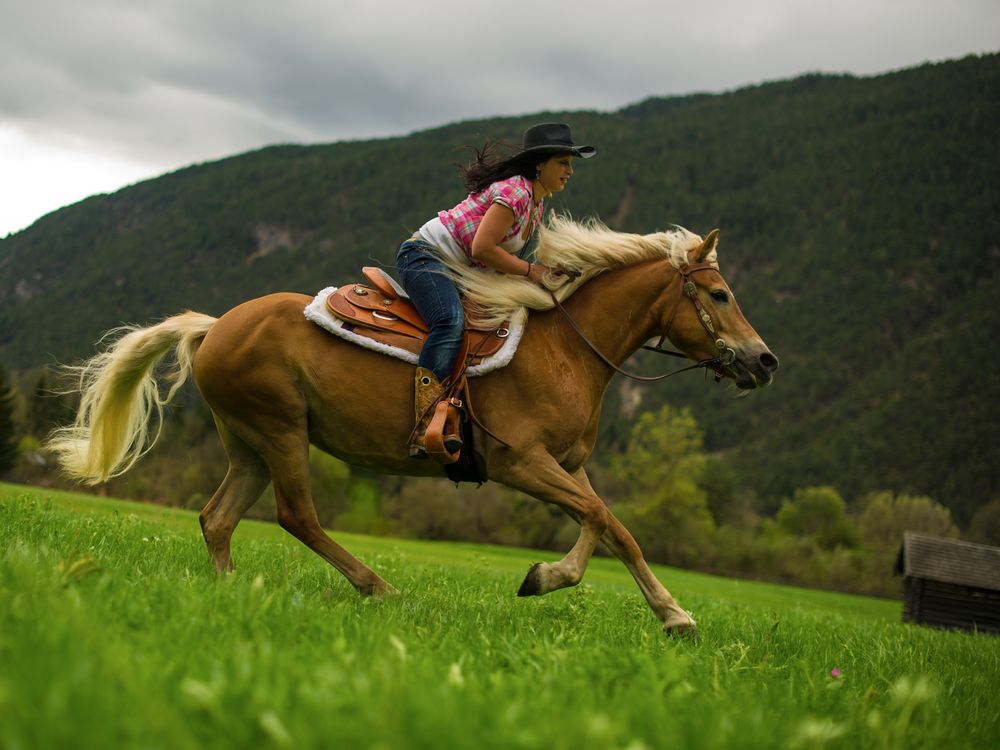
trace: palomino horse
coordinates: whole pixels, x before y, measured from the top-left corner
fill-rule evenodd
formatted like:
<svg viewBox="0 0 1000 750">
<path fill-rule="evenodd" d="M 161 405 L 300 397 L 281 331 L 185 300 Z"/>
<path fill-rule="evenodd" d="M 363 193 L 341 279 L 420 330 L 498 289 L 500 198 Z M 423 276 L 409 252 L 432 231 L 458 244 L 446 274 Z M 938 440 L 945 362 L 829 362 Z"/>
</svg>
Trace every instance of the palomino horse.
<svg viewBox="0 0 1000 750">
<path fill-rule="evenodd" d="M 229 540 L 243 515 L 273 481 L 279 524 L 339 570 L 362 595 L 394 594 L 395 588 L 330 538 L 319 525 L 310 491 L 307 459 L 310 443 L 350 464 L 396 475 L 445 476 L 440 464 L 409 457 L 407 440 L 413 425 L 412 365 L 333 337 L 303 317 L 309 297 L 281 292 L 249 301 L 217 318 L 189 311 L 146 328 L 133 328 L 81 368 L 81 404 L 75 425 L 62 429 L 48 444 L 69 474 L 94 484 L 126 470 L 156 441 L 149 425 L 191 372 L 211 409 L 230 462 L 225 479 L 199 516 L 213 566 L 221 572 L 233 569 Z M 539 595 L 579 583 L 599 540 L 626 565 L 666 632 L 693 632 L 696 625 L 649 569 L 636 542 L 592 488 L 584 467 L 596 440 L 602 399 L 614 370 L 651 338 L 665 335 L 690 359 L 708 361 L 742 390 L 768 384 L 778 361 L 742 315 L 716 264 L 716 231 L 705 240 L 683 229 L 648 235 L 623 234 L 557 217 L 542 229 L 537 252 L 540 262 L 580 272 L 578 279 L 550 278 L 566 305 L 560 312 L 547 292 L 525 280 L 475 272 L 466 275 L 542 309 L 530 313 L 517 353 L 508 366 L 472 379 L 471 391 L 479 421 L 503 441 L 498 443 L 477 430 L 476 451 L 488 478 L 558 506 L 581 525 L 578 541 L 561 561 L 534 565 L 518 594 Z M 157 363 L 172 351 L 178 362 L 168 395 L 161 395 L 154 373 Z M 496 313 L 498 300 L 479 297 L 480 309 Z M 477 281 L 457 280 L 474 299 Z"/>
</svg>

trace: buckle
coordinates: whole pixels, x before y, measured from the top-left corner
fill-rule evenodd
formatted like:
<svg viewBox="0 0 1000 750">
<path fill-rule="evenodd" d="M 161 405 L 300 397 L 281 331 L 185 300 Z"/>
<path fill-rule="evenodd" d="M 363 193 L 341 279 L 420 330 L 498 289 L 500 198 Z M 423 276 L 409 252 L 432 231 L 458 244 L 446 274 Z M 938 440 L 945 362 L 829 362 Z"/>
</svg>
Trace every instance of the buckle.
<svg viewBox="0 0 1000 750">
<path fill-rule="evenodd" d="M 448 399 L 448 404 L 457 408 L 463 408 L 463 400 L 453 396 Z"/>
</svg>

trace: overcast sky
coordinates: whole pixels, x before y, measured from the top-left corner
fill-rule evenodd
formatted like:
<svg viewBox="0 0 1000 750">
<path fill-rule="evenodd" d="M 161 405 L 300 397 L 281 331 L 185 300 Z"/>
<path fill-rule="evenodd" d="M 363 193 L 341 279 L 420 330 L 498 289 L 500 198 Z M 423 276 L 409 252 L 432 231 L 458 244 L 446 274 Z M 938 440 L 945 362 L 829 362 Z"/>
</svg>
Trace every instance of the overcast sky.
<svg viewBox="0 0 1000 750">
<path fill-rule="evenodd" d="M 601 2 L 554 0 L 502 0 L 495 2 L 435 0 L 0 0 L 0 238 L 64 205 L 184 166 L 276 143 L 315 143 L 401 134 L 465 119 L 563 109 L 613 110 L 648 97 L 727 89 L 811 72 L 875 73 L 1000 49 L 1000 0 L 609 0 Z"/>
</svg>

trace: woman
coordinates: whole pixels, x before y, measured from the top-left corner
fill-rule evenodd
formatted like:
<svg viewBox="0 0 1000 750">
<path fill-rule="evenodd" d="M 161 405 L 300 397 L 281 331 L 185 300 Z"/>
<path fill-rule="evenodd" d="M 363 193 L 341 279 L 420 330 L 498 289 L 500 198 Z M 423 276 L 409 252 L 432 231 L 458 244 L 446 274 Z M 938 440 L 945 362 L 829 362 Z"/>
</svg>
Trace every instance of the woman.
<svg viewBox="0 0 1000 750">
<path fill-rule="evenodd" d="M 521 151 L 505 159 L 495 158 L 489 143 L 462 172 L 470 195 L 453 209 L 441 211 L 400 247 L 396 263 L 404 287 L 430 329 L 417 363 L 415 393 L 416 431 L 410 454 L 418 457 L 423 450 L 423 437 L 434 405 L 444 394 L 464 337 L 464 314 L 461 298 L 441 259 L 445 257 L 497 272 L 523 276 L 539 284 L 547 272 L 558 271 L 517 256 L 541 220 L 544 199 L 564 189 L 573 172 L 574 157 L 589 158 L 596 154 L 595 147 L 574 145 L 568 124 L 543 122 L 524 131 Z M 448 450 L 456 450 L 461 443 L 456 440 Z"/>
</svg>

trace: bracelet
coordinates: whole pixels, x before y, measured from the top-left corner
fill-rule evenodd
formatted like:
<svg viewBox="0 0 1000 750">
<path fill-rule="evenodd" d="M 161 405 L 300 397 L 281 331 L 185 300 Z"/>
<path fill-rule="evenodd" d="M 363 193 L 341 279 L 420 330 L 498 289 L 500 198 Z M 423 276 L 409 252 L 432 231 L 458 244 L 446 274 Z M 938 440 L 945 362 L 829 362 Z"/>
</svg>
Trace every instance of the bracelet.
<svg viewBox="0 0 1000 750">
<path fill-rule="evenodd" d="M 527 261 L 528 265 L 527 270 L 525 274 L 525 276 L 530 276 L 532 264 L 530 261 Z"/>
</svg>

